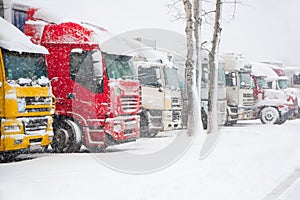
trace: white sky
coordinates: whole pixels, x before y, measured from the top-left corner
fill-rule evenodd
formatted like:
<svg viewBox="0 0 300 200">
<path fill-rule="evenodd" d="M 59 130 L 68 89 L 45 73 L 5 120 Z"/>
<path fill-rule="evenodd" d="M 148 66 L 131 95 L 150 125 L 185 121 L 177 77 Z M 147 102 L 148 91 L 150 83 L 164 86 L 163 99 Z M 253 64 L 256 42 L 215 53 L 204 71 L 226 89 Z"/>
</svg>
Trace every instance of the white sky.
<svg viewBox="0 0 300 200">
<path fill-rule="evenodd" d="M 223 24 L 221 47 L 221 52 L 229 52 L 242 53 L 248 58 L 256 61 L 269 60 L 283 61 L 286 65 L 300 65 L 300 60 L 298 54 L 300 29 L 298 25 L 300 2 L 299 0 L 287 0 L 283 1 L 265 0 L 243 0 L 248 5 L 238 5 L 237 11 L 234 20 L 230 22 L 225 22 Z M 78 18 L 104 27 L 113 33 L 120 33 L 141 28 L 162 28 L 172 30 L 184 34 L 184 22 L 172 22 L 172 17 L 168 12 L 167 4 L 172 0 L 153 0 L 149 1 L 143 0 L 110 0 L 112 1 L 94 0 L 75 1 L 71 0 L 26 0 L 17 0 L 20 2 L 35 2 L 46 7 L 55 8 L 55 10 L 60 10 L 67 16 L 71 18 L 79 17 Z M 226 8 L 223 12 L 225 16 L 226 21 L 228 21 L 228 17 L 233 11 Z M 205 32 L 210 32 L 207 28 Z M 209 34 L 205 33 L 204 36 Z"/>
</svg>

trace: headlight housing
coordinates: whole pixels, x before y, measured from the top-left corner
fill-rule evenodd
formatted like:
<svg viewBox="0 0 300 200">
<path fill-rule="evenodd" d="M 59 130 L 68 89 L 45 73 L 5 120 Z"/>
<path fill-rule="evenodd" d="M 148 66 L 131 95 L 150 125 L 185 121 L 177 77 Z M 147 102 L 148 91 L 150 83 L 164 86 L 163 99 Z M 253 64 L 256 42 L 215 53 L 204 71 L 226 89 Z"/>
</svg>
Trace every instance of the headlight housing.
<svg viewBox="0 0 300 200">
<path fill-rule="evenodd" d="M 26 102 L 25 98 L 19 98 L 17 99 L 18 105 L 18 112 L 20 113 L 24 113 L 26 110 Z"/>
</svg>

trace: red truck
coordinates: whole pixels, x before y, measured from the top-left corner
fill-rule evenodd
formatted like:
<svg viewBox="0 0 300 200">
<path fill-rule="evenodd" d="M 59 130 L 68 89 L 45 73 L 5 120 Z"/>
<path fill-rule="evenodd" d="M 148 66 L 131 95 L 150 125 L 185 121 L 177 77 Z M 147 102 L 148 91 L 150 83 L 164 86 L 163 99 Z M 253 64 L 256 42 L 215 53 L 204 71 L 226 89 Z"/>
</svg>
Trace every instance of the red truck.
<svg viewBox="0 0 300 200">
<path fill-rule="evenodd" d="M 15 16 L 26 18 L 24 25 L 18 24 L 21 20 L 12 23 L 20 27 L 28 37 L 29 36 L 34 43 L 40 44 L 48 49 L 49 53 L 46 58 L 48 67 L 49 77 L 57 80 L 52 82 L 52 86 L 53 92 L 56 98 L 56 111 L 53 124 L 54 132 L 54 138 L 52 143 L 52 147 L 55 152 L 75 152 L 79 150 L 82 144 L 92 151 L 98 151 L 103 149 L 110 145 L 136 140 L 139 136 L 139 115 L 141 108 L 140 89 L 133 63 L 132 58 L 125 55 L 116 55 L 103 52 L 99 46 L 97 31 L 98 27 L 93 27 L 89 24 L 81 24 L 70 22 L 58 23 L 47 20 L 43 20 L 42 15 L 38 9 L 26 8 L 18 9 L 14 7 Z"/>
</svg>

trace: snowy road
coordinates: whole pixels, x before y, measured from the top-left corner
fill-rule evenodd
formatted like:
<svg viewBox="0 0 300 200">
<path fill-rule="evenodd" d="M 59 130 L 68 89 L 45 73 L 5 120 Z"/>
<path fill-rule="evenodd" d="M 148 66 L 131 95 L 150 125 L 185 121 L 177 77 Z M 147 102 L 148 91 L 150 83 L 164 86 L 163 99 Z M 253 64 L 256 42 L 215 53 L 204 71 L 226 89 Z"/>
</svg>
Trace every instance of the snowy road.
<svg viewBox="0 0 300 200">
<path fill-rule="evenodd" d="M 300 194 L 300 182 L 299 178 L 300 160 L 300 120 L 293 120 L 279 126 L 266 126 L 257 121 L 251 121 L 240 123 L 233 127 L 225 127 L 221 130 L 223 134 L 213 153 L 203 160 L 198 160 L 203 137 L 198 136 L 190 149 L 179 161 L 167 168 L 152 174 L 134 175 L 120 173 L 103 166 L 88 153 L 68 154 L 46 154 L 22 155 L 19 162 L 0 164 L 0 200 L 28 199 L 32 200 L 39 199 L 47 200 L 58 199 L 82 199 L 151 200 L 177 199 L 200 200 L 218 200 L 229 199 L 234 200 L 247 199 L 252 200 L 283 199 L 287 200 L 296 199 Z M 136 142 L 110 147 L 106 154 L 117 154 L 124 151 L 139 154 L 151 153 L 163 148 L 172 141 L 176 132 L 163 133 L 157 138 L 146 139 L 142 138 Z"/>
</svg>

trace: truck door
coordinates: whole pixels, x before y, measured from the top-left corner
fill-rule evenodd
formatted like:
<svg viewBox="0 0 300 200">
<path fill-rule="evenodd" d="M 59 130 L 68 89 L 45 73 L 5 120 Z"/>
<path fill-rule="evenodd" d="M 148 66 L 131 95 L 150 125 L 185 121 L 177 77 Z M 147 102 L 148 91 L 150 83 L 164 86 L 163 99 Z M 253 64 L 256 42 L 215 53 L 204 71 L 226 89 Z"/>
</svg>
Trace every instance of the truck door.
<svg viewBox="0 0 300 200">
<path fill-rule="evenodd" d="M 80 113 L 80 115 L 84 116 L 88 118 L 97 118 L 95 111 L 96 100 L 96 96 L 103 95 L 103 74 L 102 57 L 100 51 L 96 50 L 97 51 L 78 51 L 78 49 L 71 51 L 70 57 L 70 71 L 71 79 L 75 81 L 73 92 L 69 94 L 68 98 L 73 100 L 72 108 L 73 112 Z"/>
</svg>

